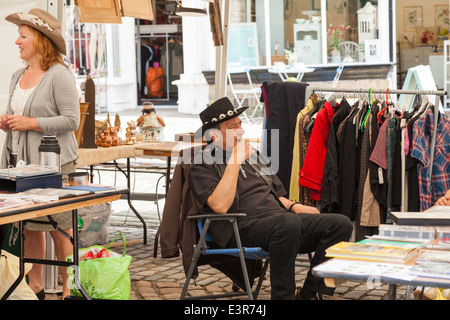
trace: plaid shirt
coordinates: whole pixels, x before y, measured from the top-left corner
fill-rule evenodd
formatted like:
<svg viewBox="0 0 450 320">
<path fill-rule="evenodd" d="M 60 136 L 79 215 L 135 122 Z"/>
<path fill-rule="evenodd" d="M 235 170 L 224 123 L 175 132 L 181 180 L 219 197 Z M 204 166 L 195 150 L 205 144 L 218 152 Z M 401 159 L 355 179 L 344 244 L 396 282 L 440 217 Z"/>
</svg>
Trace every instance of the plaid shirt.
<svg viewBox="0 0 450 320">
<path fill-rule="evenodd" d="M 418 164 L 418 177 L 420 200 L 420 210 L 423 211 L 433 206 L 438 199 L 443 196 L 450 187 L 450 122 L 445 114 L 440 113 L 438 121 L 438 129 L 436 133 L 436 139 L 434 151 L 434 157 L 432 174 L 430 180 L 430 166 L 431 156 L 430 151 L 433 132 L 434 121 L 433 116 L 433 108 L 429 107 L 426 111 L 413 125 L 412 140 L 412 156 L 420 161 Z"/>
</svg>

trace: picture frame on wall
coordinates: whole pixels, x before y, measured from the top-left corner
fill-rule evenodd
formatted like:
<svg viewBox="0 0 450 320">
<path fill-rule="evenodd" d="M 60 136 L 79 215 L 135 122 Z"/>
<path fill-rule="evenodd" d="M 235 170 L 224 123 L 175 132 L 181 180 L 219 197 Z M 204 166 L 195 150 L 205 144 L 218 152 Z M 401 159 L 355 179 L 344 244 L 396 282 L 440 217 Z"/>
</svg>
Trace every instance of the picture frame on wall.
<svg viewBox="0 0 450 320">
<path fill-rule="evenodd" d="M 403 20 L 404 18 L 404 30 L 407 31 L 415 31 L 417 27 L 422 27 L 423 23 L 423 7 L 421 6 L 405 6 L 404 9 Z"/>
<path fill-rule="evenodd" d="M 435 11 L 434 9 L 435 15 L 435 26 L 440 28 L 440 30 L 449 28 L 449 22 L 450 24 L 449 17 L 449 5 L 435 5 Z"/>
<path fill-rule="evenodd" d="M 381 44 L 379 39 L 368 39 L 370 40 L 365 40 L 365 61 L 371 63 L 378 63 L 382 61 L 381 52 Z"/>
</svg>

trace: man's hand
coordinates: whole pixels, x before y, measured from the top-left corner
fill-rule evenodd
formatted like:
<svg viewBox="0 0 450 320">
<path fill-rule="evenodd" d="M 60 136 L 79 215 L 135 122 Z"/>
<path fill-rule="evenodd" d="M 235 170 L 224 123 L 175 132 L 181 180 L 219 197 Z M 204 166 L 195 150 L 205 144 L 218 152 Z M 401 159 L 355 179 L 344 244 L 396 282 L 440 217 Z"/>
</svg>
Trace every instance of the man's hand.
<svg viewBox="0 0 450 320">
<path fill-rule="evenodd" d="M 236 137 L 235 139 L 233 151 L 230 158 L 229 163 L 236 164 L 241 164 L 246 160 L 252 155 L 256 152 L 255 151 L 250 143 L 245 141 L 246 140 L 241 140 L 239 141 Z"/>
<path fill-rule="evenodd" d="M 436 205 L 443 206 L 450 206 L 450 189 L 449 189 L 444 196 L 438 199 L 436 203 Z"/>
<path fill-rule="evenodd" d="M 319 210 L 315 207 L 302 205 L 303 204 L 295 204 L 292 208 L 292 209 L 296 214 L 300 213 L 315 214 L 320 214 Z"/>
</svg>

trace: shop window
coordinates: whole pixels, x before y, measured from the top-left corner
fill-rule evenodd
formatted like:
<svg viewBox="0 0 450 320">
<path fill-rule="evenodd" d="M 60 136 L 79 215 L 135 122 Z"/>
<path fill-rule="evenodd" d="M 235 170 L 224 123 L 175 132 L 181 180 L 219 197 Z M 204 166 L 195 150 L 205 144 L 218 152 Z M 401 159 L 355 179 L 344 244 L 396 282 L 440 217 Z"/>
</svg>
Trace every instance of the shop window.
<svg viewBox="0 0 450 320">
<path fill-rule="evenodd" d="M 274 62 L 281 61 L 287 63 L 287 55 L 297 57 L 297 61 L 306 65 L 347 64 L 372 64 L 389 63 L 393 61 L 391 38 L 389 27 L 393 22 L 394 18 L 389 10 L 392 1 L 364 0 L 285 0 L 281 1 L 269 0 L 264 1 L 246 0 L 230 0 L 230 30 L 235 26 L 246 24 L 248 29 L 251 24 L 256 25 L 257 53 L 256 58 L 259 59 L 259 65 L 268 65 L 266 55 L 271 54 L 271 66 Z M 380 17 L 384 17 L 383 23 L 379 23 Z M 249 35 L 254 36 L 253 32 L 248 31 Z M 231 53 L 230 58 L 236 56 Z M 246 54 L 250 53 L 249 49 Z"/>
</svg>

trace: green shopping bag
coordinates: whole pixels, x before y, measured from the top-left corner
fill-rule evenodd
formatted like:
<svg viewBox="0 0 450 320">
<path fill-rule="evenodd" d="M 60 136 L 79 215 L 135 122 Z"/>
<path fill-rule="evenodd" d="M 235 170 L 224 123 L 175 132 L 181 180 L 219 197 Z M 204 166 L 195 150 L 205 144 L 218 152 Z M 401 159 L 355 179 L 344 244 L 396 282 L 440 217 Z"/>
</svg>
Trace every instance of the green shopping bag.
<svg viewBox="0 0 450 320">
<path fill-rule="evenodd" d="M 105 248 L 97 245 L 78 250 L 80 259 L 78 269 L 78 276 L 76 273 L 73 267 L 68 267 L 67 272 L 68 272 L 71 291 L 72 296 L 82 297 L 82 295 L 75 285 L 74 276 L 79 277 L 82 286 L 91 299 L 99 299 L 130 300 L 131 282 L 128 267 L 131 261 L 132 257 L 126 255 L 126 248 L 125 237 L 122 233 L 118 233 L 115 237 Z M 120 235 L 123 240 L 123 255 L 118 254 L 108 249 Z M 80 258 L 89 256 L 93 251 L 94 259 L 85 258 L 84 261 Z M 71 263 L 73 260 L 73 254 L 65 259 Z M 109 257 L 99 257 L 107 251 Z M 96 253 L 98 257 L 95 258 Z"/>
</svg>

